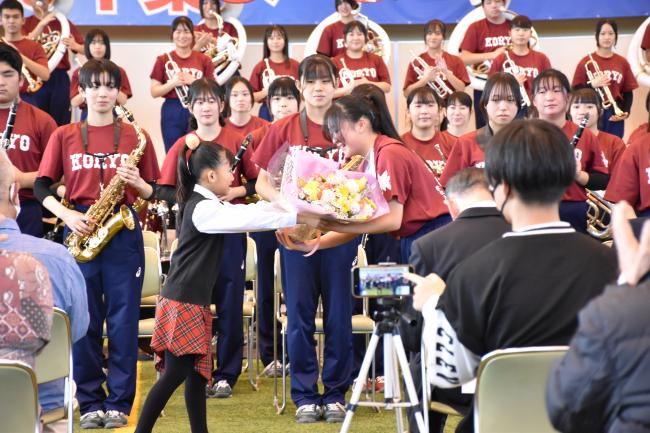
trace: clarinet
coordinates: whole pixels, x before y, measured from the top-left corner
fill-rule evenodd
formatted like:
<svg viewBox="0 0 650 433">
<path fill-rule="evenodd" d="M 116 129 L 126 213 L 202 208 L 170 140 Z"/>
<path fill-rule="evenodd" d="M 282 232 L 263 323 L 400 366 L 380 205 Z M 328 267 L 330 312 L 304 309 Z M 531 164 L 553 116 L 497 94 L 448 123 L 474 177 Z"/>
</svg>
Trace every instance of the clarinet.
<svg viewBox="0 0 650 433">
<path fill-rule="evenodd" d="M 235 156 L 231 171 L 232 169 L 233 173 L 235 169 L 242 159 L 244 154 L 248 147 L 251 143 L 253 139 L 253 138 L 252 134 L 248 134 L 242 143 L 236 155 Z"/>
<path fill-rule="evenodd" d="M 10 107 L 8 116 L 6 126 L 1 138 L 2 148 L 5 150 L 7 150 L 11 144 L 11 136 L 13 131 L 18 104 L 18 99 L 15 99 Z"/>
<path fill-rule="evenodd" d="M 583 119 L 578 126 L 578 128 L 575 133 L 570 142 L 571 146 L 575 148 L 577 145 L 587 124 L 589 120 L 589 115 L 590 114 L 586 113 Z"/>
</svg>

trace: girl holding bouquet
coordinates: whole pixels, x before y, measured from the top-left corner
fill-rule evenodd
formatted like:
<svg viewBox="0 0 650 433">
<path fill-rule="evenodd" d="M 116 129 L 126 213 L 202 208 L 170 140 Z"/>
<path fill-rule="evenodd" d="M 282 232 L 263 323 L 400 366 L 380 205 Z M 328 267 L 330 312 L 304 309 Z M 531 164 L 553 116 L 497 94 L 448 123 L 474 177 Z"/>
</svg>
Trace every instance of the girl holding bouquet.
<svg viewBox="0 0 650 433">
<path fill-rule="evenodd" d="M 288 346 L 291 363 L 291 396 L 297 407 L 296 421 L 300 423 L 317 422 L 323 418 L 329 422 L 341 422 L 345 415 L 344 403 L 352 366 L 351 283 L 348 271 L 356 254 L 357 242 L 350 238 L 335 248 L 317 252 L 309 257 L 304 257 L 301 252 L 281 248 L 282 268 L 285 277 L 283 283 L 288 318 Z M 324 136 L 322 127 L 325 114 L 331 104 L 337 86 L 336 69 L 330 58 L 317 54 L 304 58 L 299 67 L 299 81 L 305 108 L 299 113 L 289 115 L 271 125 L 266 135 L 254 152 L 253 161 L 261 168 L 255 189 L 264 199 L 273 200 L 280 196 L 280 192 L 274 188 L 268 171 L 270 162 L 275 153 L 286 143 L 307 149 L 336 153 L 336 146 Z M 325 341 L 324 361 L 321 379 L 325 389 L 322 395 L 318 390 L 319 367 L 314 342 L 315 318 L 319 296 L 323 302 Z"/>
<path fill-rule="evenodd" d="M 220 274 L 225 271 L 223 258 L 230 253 L 226 248 L 226 234 L 293 226 L 297 223 L 314 223 L 317 219 L 284 210 L 278 203 L 232 204 L 220 199 L 230 191 L 234 176 L 231 169 L 233 161 L 232 153 L 220 145 L 210 141 L 201 141 L 192 134 L 178 154 L 179 241 L 169 273 L 156 308 L 156 320 L 151 345 L 157 356 L 156 368 L 164 371 L 147 396 L 136 429 L 138 433 L 151 432 L 156 421 L 171 395 L 181 384 L 185 382 L 185 397 L 192 433 L 207 432 L 205 388 L 211 376 L 212 358 L 210 341 L 212 317 L 209 306 Z"/>
<path fill-rule="evenodd" d="M 348 156 L 359 155 L 366 157 L 365 171 L 376 177 L 390 209 L 388 213 L 365 222 L 343 223 L 333 221 L 324 223 L 323 228 L 333 231 L 320 238 L 320 249 L 334 247 L 360 233 L 389 233 L 400 240 L 401 263 L 407 263 L 412 242 L 421 236 L 451 221 L 444 200 L 444 194 L 435 177 L 422 158 L 403 143 L 393 125 L 383 92 L 371 83 L 359 87 L 358 93 L 338 99 L 326 113 L 323 129 L 332 141 L 343 147 Z M 299 246 L 283 236 L 280 241 L 290 246 L 305 249 L 311 247 L 310 240 Z M 439 185 L 431 189 L 432 184 Z"/>
</svg>

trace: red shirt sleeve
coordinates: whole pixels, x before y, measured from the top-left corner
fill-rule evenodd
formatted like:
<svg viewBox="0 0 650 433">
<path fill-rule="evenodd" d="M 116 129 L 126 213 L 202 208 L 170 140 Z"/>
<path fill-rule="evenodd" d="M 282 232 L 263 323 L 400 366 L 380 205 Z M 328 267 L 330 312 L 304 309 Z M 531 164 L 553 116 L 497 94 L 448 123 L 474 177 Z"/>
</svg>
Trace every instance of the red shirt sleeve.
<svg viewBox="0 0 650 433">
<path fill-rule="evenodd" d="M 138 164 L 140 175 L 146 182 L 151 182 L 160 178 L 160 172 L 154 147 L 151 138 L 147 132 L 143 131 L 146 138 L 146 143 L 144 152 Z"/>
<path fill-rule="evenodd" d="M 469 85 L 471 81 L 464 63 L 458 56 L 447 53 L 445 53 L 447 60 L 446 60 L 448 68 L 452 71 L 453 75 L 467 85 Z"/>
<path fill-rule="evenodd" d="M 121 91 L 128 97 L 126 98 L 131 98 L 132 96 L 132 92 L 129 80 L 125 70 L 121 67 L 120 66 L 121 82 L 120 91 Z"/>
<path fill-rule="evenodd" d="M 605 196 L 606 200 L 616 203 L 623 200 L 628 201 L 638 212 L 639 208 L 640 189 L 639 152 L 641 145 L 641 141 L 634 141 L 623 153 L 616 169 L 608 184 Z"/>
<path fill-rule="evenodd" d="M 330 25 L 325 27 L 323 31 L 317 47 L 317 53 L 324 55 L 328 57 L 332 57 L 333 53 L 331 49 L 332 45 L 332 40 L 334 36 L 332 34 L 332 25 Z"/>
<path fill-rule="evenodd" d="M 384 62 L 382 57 L 373 54 L 374 63 L 377 71 L 378 81 L 387 83 L 391 85 L 391 77 L 385 62 Z"/>
<path fill-rule="evenodd" d="M 84 38 L 83 36 L 76 27 L 73 23 L 68 20 L 70 27 L 70 33 L 74 39 L 76 43 L 83 45 L 84 43 Z"/>
<path fill-rule="evenodd" d="M 158 81 L 163 84 L 167 82 L 167 77 L 165 69 L 165 65 L 166 61 L 163 59 L 167 56 L 161 55 L 156 58 L 151 74 L 150 72 L 150 78 Z"/>
<path fill-rule="evenodd" d="M 77 68 L 77 69 L 73 71 L 70 82 L 70 92 L 69 94 L 71 99 L 78 95 L 79 93 L 79 77 L 80 69 L 82 68 Z"/>
<path fill-rule="evenodd" d="M 42 177 L 43 176 L 48 177 L 55 182 L 59 181 L 63 175 L 62 144 L 62 136 L 63 126 L 55 130 L 51 135 L 45 150 L 43 157 L 39 166 L 38 177 Z"/>
<path fill-rule="evenodd" d="M 478 36 L 477 28 L 479 21 L 473 23 L 468 27 L 462 42 L 459 49 L 461 51 L 465 50 L 471 53 L 477 53 L 479 49 Z"/>
<path fill-rule="evenodd" d="M 583 153 L 581 162 L 583 166 L 583 170 L 589 172 L 597 172 L 605 174 L 609 174 L 607 167 L 604 163 L 601 150 L 595 135 L 589 131 L 585 130 L 578 144 L 577 148 L 582 149 Z"/>
<path fill-rule="evenodd" d="M 641 48 L 645 50 L 650 49 L 650 25 L 648 25 L 645 30 L 643 38 L 641 44 Z"/>
<path fill-rule="evenodd" d="M 175 187 L 177 182 L 177 167 L 180 149 L 185 145 L 185 136 L 181 136 L 174 144 L 167 153 L 163 162 L 160 176 L 157 184 Z"/>
<path fill-rule="evenodd" d="M 257 147 L 252 158 L 252 162 L 256 164 L 260 168 L 266 170 L 271 159 L 276 152 L 283 144 L 286 140 L 283 124 L 275 122 L 275 124 L 271 125 L 263 138 Z"/>
<path fill-rule="evenodd" d="M 412 184 L 411 171 L 409 162 L 406 158 L 392 157 L 390 156 L 400 156 L 396 154 L 389 148 L 385 148 L 378 153 L 376 165 L 376 174 L 382 188 L 384 197 L 388 203 L 394 199 L 403 205 L 405 204 L 411 194 L 411 188 Z"/>
<path fill-rule="evenodd" d="M 629 62 L 623 57 L 621 57 L 621 63 L 622 63 L 621 67 L 623 74 L 623 82 L 621 86 L 621 92 L 630 92 L 634 90 L 639 87 L 638 83 L 631 69 Z"/>
<path fill-rule="evenodd" d="M 585 85 L 588 84 L 588 78 L 584 66 L 588 58 L 589 57 L 583 57 L 580 61 L 576 67 L 571 85 L 574 87 L 581 85 Z"/>
<path fill-rule="evenodd" d="M 505 55 L 501 54 L 492 61 L 490 68 L 488 72 L 488 76 L 491 76 L 497 73 L 502 71 L 503 67 L 503 64 L 505 60 Z"/>
<path fill-rule="evenodd" d="M 263 88 L 262 78 L 262 74 L 266 66 L 263 60 L 256 64 L 252 71 L 250 78 L 250 83 L 254 91 L 257 92 L 261 91 Z"/>
<path fill-rule="evenodd" d="M 410 61 L 407 67 L 405 79 L 403 87 L 403 91 L 404 90 L 408 87 L 414 83 L 418 81 L 418 79 L 417 74 L 411 64 Z"/>
<path fill-rule="evenodd" d="M 472 165 L 471 162 L 471 147 L 475 145 L 469 137 L 461 137 L 453 146 L 449 155 L 442 174 L 440 178 L 440 183 L 444 186 L 453 175 L 459 171 Z"/>
</svg>

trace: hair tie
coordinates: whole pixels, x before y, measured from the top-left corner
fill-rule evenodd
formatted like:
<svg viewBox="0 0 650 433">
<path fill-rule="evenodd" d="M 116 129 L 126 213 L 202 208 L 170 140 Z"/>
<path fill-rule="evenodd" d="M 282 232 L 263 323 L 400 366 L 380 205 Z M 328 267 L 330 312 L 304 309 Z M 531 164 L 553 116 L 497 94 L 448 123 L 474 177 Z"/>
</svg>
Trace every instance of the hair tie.
<svg viewBox="0 0 650 433">
<path fill-rule="evenodd" d="M 192 134 L 188 134 L 185 138 L 185 145 L 192 151 L 194 151 L 199 145 L 200 144 L 200 140 L 196 135 Z"/>
</svg>

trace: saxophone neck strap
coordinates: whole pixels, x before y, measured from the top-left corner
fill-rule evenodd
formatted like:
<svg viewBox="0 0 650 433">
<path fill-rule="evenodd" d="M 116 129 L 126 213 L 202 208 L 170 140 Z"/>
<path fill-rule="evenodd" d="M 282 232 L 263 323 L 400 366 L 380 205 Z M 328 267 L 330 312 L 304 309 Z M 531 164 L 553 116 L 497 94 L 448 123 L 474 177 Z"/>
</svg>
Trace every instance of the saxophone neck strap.
<svg viewBox="0 0 650 433">
<path fill-rule="evenodd" d="M 113 123 L 114 131 L 114 136 L 113 151 L 109 153 L 93 153 L 88 151 L 89 142 L 88 135 L 88 124 L 87 120 L 82 121 L 80 127 L 84 153 L 84 154 L 89 155 L 99 160 L 100 178 L 100 191 L 103 192 L 104 182 L 104 162 L 107 157 L 117 154 L 120 139 L 121 127 L 121 122 L 115 119 Z"/>
<path fill-rule="evenodd" d="M 301 129 L 304 139 L 304 143 L 307 147 L 308 145 L 309 133 L 308 128 L 306 108 L 300 111 L 300 125 Z"/>
</svg>

